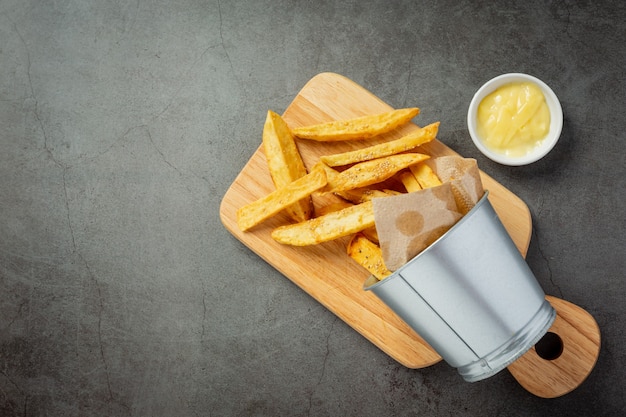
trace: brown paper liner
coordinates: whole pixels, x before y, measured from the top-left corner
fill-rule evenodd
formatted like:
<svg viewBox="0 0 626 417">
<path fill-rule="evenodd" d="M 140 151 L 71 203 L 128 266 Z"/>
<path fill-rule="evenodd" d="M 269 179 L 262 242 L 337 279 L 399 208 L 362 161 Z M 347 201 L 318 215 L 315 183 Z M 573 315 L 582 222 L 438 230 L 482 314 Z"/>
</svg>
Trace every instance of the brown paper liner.
<svg viewBox="0 0 626 417">
<path fill-rule="evenodd" d="M 385 264 L 389 270 L 394 271 L 401 267 L 440 237 L 468 212 L 482 196 L 484 192 L 478 168 L 475 160 L 456 156 L 447 156 L 432 159 L 427 162 L 443 183 L 442 185 L 414 192 L 391 197 L 373 199 L 373 204 L 376 228 Z"/>
</svg>

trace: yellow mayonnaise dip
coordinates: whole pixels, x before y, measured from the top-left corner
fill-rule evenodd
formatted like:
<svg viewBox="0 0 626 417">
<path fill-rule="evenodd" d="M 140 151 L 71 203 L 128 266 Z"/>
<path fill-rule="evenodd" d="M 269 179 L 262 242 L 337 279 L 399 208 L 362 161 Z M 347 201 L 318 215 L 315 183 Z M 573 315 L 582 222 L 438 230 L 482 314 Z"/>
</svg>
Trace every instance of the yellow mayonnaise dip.
<svg viewBox="0 0 626 417">
<path fill-rule="evenodd" d="M 523 156 L 528 153 L 546 137 L 550 126 L 550 112 L 543 94 L 540 88 L 531 82 L 514 82 L 500 87 L 485 97 L 479 105 L 478 110 L 477 131 L 483 142 L 491 150 L 510 156 Z"/>
</svg>

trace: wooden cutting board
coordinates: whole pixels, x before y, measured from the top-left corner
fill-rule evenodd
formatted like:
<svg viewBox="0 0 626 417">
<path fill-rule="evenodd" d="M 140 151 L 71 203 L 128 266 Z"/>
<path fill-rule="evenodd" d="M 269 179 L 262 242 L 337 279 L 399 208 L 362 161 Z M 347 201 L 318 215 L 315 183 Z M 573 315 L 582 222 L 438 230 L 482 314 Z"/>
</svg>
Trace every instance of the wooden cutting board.
<svg viewBox="0 0 626 417">
<path fill-rule="evenodd" d="M 267 166 L 263 149 L 259 147 L 237 177 L 223 198 L 220 209 L 220 216 L 224 225 L 235 237 L 375 345 L 407 368 L 422 368 L 436 363 L 442 359 L 428 344 L 372 293 L 363 289 L 363 283 L 370 274 L 346 255 L 347 238 L 308 247 L 292 247 L 276 243 L 270 236 L 271 229 L 290 222 L 287 217 L 281 214 L 244 233 L 237 228 L 236 215 L 237 209 L 272 192 L 274 188 Z M 291 127 L 310 125 L 340 119 L 344 119 L 389 111 L 392 107 L 359 85 L 343 76 L 332 73 L 322 73 L 309 80 L 282 115 Z M 481 172 L 484 188 L 490 191 L 489 199 L 519 250 L 525 257 L 532 231 L 530 212 L 524 202 L 507 189 L 487 175 Z M 342 152 L 402 136 L 419 127 L 412 123 L 381 137 L 358 143 L 349 142 L 327 143 L 299 140 L 297 144 L 307 169 L 311 168 L 321 155 Z M 434 157 L 456 153 L 436 139 L 420 150 Z M 335 197 L 316 197 L 313 203 L 317 209 Z M 429 124 L 439 120 L 422 120 L 419 125 Z M 416 107 L 428 106 L 428 103 L 410 103 Z M 263 126 L 259 126 L 259 144 L 261 144 Z M 252 285 L 255 277 L 250 277 Z"/>
</svg>

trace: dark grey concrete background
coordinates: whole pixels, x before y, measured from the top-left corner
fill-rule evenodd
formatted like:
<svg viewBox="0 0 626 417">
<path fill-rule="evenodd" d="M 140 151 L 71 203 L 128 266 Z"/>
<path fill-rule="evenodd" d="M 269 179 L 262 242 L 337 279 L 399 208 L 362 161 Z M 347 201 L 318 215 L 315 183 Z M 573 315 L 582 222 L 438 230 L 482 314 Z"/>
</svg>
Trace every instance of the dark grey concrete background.
<svg viewBox="0 0 626 417">
<path fill-rule="evenodd" d="M 624 416 L 626 210 L 625 116 L 626 14 L 624 2 L 544 1 L 508 2 L 474 1 L 164 1 L 42 1 L 0 0 L 0 416 Z M 530 395 L 505 371 L 480 383 L 466 383 L 445 363 L 414 371 L 397 364 L 233 238 L 220 224 L 218 213 L 221 197 L 258 145 L 266 110 L 283 111 L 307 80 L 322 71 L 335 71 L 356 81 L 395 107 L 419 106 L 418 124 L 441 120 L 440 140 L 464 155 L 477 158 L 482 168 L 518 195 L 529 205 L 535 223 L 528 261 L 545 291 L 587 309 L 602 329 L 602 350 L 595 369 L 581 387 L 564 397 L 547 401 Z M 491 77 L 505 72 L 528 72 L 547 82 L 561 99 L 566 121 L 560 143 L 547 158 L 528 167 L 508 168 L 484 159 L 471 144 L 464 119 L 472 93 Z"/>
</svg>

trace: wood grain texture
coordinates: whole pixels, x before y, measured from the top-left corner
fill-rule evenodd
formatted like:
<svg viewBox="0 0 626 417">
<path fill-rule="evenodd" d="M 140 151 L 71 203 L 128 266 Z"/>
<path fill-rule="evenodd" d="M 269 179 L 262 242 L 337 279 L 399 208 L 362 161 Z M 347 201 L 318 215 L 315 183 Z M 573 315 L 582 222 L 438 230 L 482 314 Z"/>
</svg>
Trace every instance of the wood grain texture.
<svg viewBox="0 0 626 417">
<path fill-rule="evenodd" d="M 545 297 L 557 311 L 557 316 L 549 331 L 556 334 L 561 338 L 563 345 L 562 353 L 557 358 L 550 360 L 541 358 L 534 347 L 510 365 L 508 369 L 514 377 L 526 390 L 542 398 L 554 398 L 567 394 L 582 384 L 594 367 L 599 355 L 600 347 L 600 330 L 594 318 L 582 308 L 564 300 L 550 296 Z"/>
<path fill-rule="evenodd" d="M 221 222 L 235 237 L 362 335 L 404 366 L 411 368 L 422 368 L 436 363 L 442 359 L 429 345 L 373 294 L 363 290 L 363 284 L 369 273 L 346 255 L 347 237 L 315 246 L 303 247 L 284 246 L 272 240 L 270 233 L 276 227 L 290 222 L 282 213 L 244 233 L 238 229 L 236 219 L 237 209 L 273 191 L 274 187 L 268 171 L 263 149 L 259 147 L 237 177 L 223 198 L 220 209 Z M 350 118 L 388 111 L 393 108 L 353 81 L 335 73 L 323 73 L 311 78 L 282 115 L 290 127 L 304 126 L 333 120 Z M 531 235 L 531 218 L 528 208 L 518 197 L 487 175 L 481 172 L 484 187 L 490 191 L 489 199 L 520 252 L 526 255 Z M 364 141 L 323 143 L 298 139 L 297 146 L 309 171 L 321 155 L 343 152 L 403 136 L 419 127 L 411 123 L 381 137 Z M 432 156 L 452 155 L 456 153 L 439 141 L 436 140 L 421 147 L 422 151 Z M 339 199 L 332 196 L 314 196 L 313 202 L 316 209 Z M 419 124 L 424 125 L 437 121 L 431 120 Z M 409 103 L 418 107 L 422 103 Z M 262 139 L 260 126 L 259 143 Z"/>
</svg>

